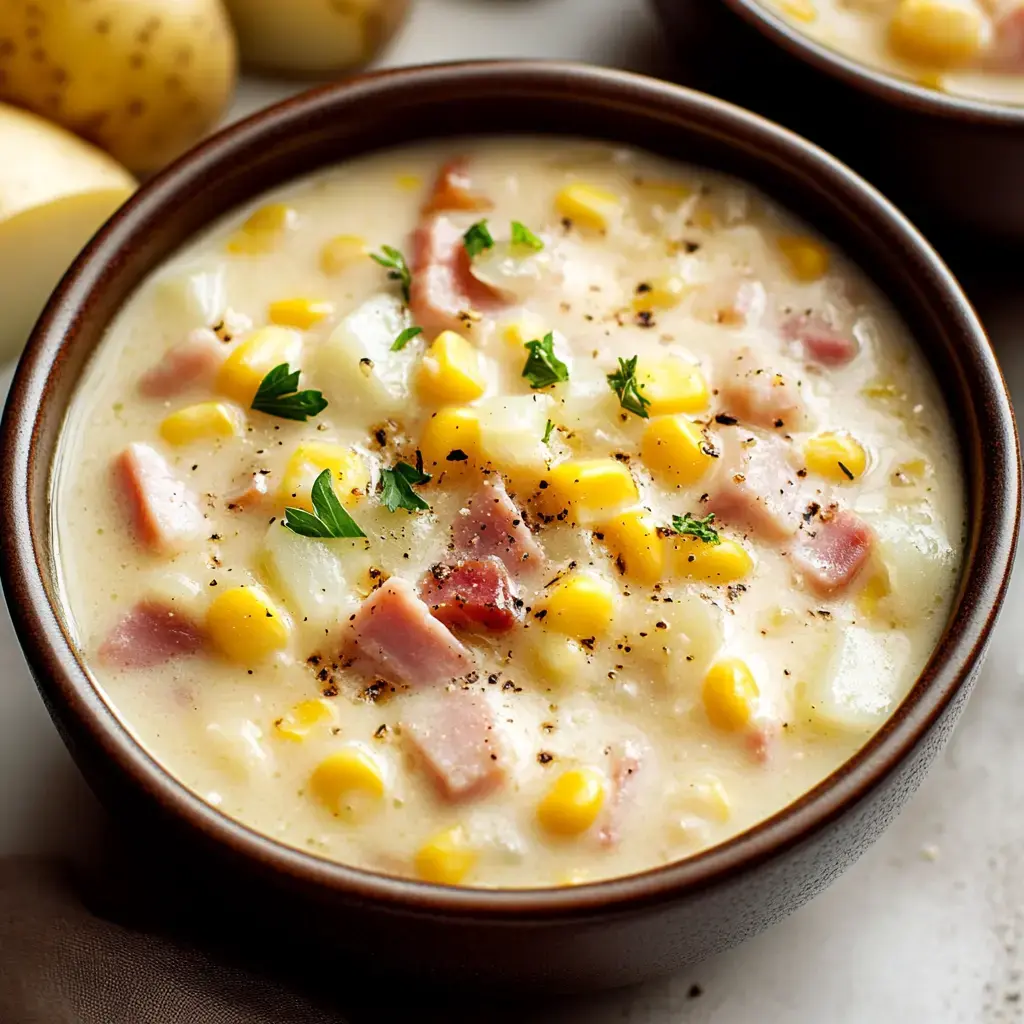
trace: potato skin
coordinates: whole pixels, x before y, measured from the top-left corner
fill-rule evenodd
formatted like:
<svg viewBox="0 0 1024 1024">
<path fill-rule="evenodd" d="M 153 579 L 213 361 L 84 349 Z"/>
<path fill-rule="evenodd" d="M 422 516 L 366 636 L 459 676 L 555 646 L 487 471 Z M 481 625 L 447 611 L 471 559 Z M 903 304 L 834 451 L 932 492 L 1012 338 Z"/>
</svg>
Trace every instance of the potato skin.
<svg viewBox="0 0 1024 1024">
<path fill-rule="evenodd" d="M 224 0 L 237 32 L 242 61 L 248 66 L 262 70 L 295 76 L 323 77 L 368 63 L 383 49 L 405 19 L 410 0 L 286 0 Z"/>
<path fill-rule="evenodd" d="M 105 149 L 129 169 L 142 174 L 151 173 L 181 153 L 214 125 L 229 101 L 235 83 L 237 59 L 233 34 L 220 0 L 7 0 L 0 26 L 0 97 L 41 114 Z"/>
</svg>

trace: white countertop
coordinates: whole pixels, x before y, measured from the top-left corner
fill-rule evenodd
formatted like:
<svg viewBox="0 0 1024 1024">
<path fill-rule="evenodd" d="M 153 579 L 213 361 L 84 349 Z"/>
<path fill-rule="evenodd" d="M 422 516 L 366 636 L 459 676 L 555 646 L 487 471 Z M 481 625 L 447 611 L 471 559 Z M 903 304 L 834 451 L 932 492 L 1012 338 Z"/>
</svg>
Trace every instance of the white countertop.
<svg viewBox="0 0 1024 1024">
<path fill-rule="evenodd" d="M 992 1024 L 1024 1020 L 1024 741 L 1024 656 L 1013 631 L 1024 609 L 1024 578 L 1017 574 L 986 667 L 955 736 L 916 797 L 882 839 L 828 892 L 775 928 L 737 950 L 642 988 L 579 999 L 539 1002 L 501 1017 L 510 1021 L 651 1024 L 725 1022 L 729 1024 Z M 653 19 L 642 0 L 418 0 L 409 24 L 388 55 L 387 64 L 504 56 L 569 58 L 659 72 L 668 66 Z M 80 853 L 100 828 L 101 813 L 60 742 L 31 681 L 3 606 L 0 610 L 0 854 L 36 852 Z M 977 298 L 1015 396 L 1024 401 L 1024 293 L 1015 299 Z M 284 83 L 245 81 L 231 115 L 240 116 L 295 90 Z M 418 1005 L 418 1018 L 452 1023 L 462 1016 L 455 1009 Z M 495 1020 L 492 1005 L 465 1018 Z M 5 391 L 10 374 L 0 369 L 0 395 Z"/>
</svg>

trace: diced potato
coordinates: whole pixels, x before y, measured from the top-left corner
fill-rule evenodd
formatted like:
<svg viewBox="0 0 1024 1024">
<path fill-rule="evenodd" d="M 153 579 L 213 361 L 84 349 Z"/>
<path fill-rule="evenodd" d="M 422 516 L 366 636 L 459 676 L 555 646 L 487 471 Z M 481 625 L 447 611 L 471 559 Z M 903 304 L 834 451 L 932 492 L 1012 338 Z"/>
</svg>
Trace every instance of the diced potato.
<svg viewBox="0 0 1024 1024">
<path fill-rule="evenodd" d="M 587 230 L 603 232 L 616 223 L 622 214 L 622 203 L 620 198 L 608 190 L 583 183 L 573 183 L 560 190 L 555 197 L 555 205 L 558 215 Z"/>
<path fill-rule="evenodd" d="M 417 875 L 421 880 L 437 884 L 458 885 L 470 874 L 477 860 L 477 853 L 473 848 L 465 831 L 461 826 L 454 826 L 435 835 L 421 846 L 415 856 L 415 867 Z"/>
<path fill-rule="evenodd" d="M 707 441 L 700 427 L 682 415 L 656 417 L 650 420 L 645 428 L 641 444 L 641 456 L 644 463 L 654 476 L 664 483 L 677 488 L 686 487 L 697 482 L 713 466 L 713 457 L 707 453 Z"/>
<path fill-rule="evenodd" d="M 809 438 L 804 447 L 804 457 L 806 466 L 809 471 L 834 482 L 843 483 L 861 477 L 867 467 L 867 455 L 862 445 L 850 434 L 838 432 L 825 432 Z"/>
<path fill-rule="evenodd" d="M 217 379 L 217 390 L 244 407 L 249 407 L 263 379 L 270 370 L 281 364 L 289 364 L 293 369 L 298 365 L 302 347 L 302 336 L 294 330 L 278 326 L 268 326 L 257 330 L 235 347 L 220 368 Z"/>
<path fill-rule="evenodd" d="M 299 702 L 273 723 L 278 736 L 296 742 L 304 741 L 316 727 L 333 720 L 334 712 L 331 704 L 327 699 L 318 698 Z"/>
<path fill-rule="evenodd" d="M 475 407 L 478 417 L 481 456 L 496 468 L 512 476 L 520 476 L 525 473 L 543 473 L 550 455 L 550 449 L 543 442 L 546 424 L 554 408 L 554 401 L 548 395 L 533 394 L 516 396 L 497 396 L 481 400 Z"/>
<path fill-rule="evenodd" d="M 745 662 L 737 658 L 727 658 L 713 664 L 705 677 L 702 693 L 703 705 L 709 721 L 717 729 L 728 732 L 737 732 L 745 728 L 755 713 L 760 693 L 753 675 Z"/>
<path fill-rule="evenodd" d="M 593 826 L 604 804 L 607 784 L 603 775 L 596 769 L 585 767 L 565 771 L 556 779 L 539 804 L 537 811 L 538 821 L 544 831 L 554 836 L 565 838 L 575 837 L 585 832 Z"/>
<path fill-rule="evenodd" d="M 637 508 L 628 510 L 600 524 L 597 529 L 605 544 L 614 555 L 623 574 L 643 585 L 652 585 L 663 577 L 665 562 L 665 545 L 658 533 L 657 524 L 652 514 L 647 509 Z"/>
<path fill-rule="evenodd" d="M 273 251 L 287 232 L 297 226 L 298 216 L 295 210 L 282 203 L 272 203 L 257 209 L 230 238 L 227 244 L 227 252 L 238 255 L 259 255 Z"/>
<path fill-rule="evenodd" d="M 349 235 L 339 235 L 326 242 L 320 251 L 320 265 L 322 272 L 329 276 L 335 276 L 342 273 L 351 266 L 367 259 L 368 249 L 365 239 L 359 236 Z"/>
<path fill-rule="evenodd" d="M 352 819 L 360 818 L 383 798 L 386 787 L 383 771 L 374 754 L 357 744 L 349 744 L 328 756 L 316 766 L 310 778 L 309 785 L 311 791 L 333 814 Z"/>
<path fill-rule="evenodd" d="M 272 760 L 264 744 L 263 730 L 254 722 L 247 718 L 207 723 L 199 743 L 200 748 L 208 755 L 214 766 L 236 782 L 246 783 L 264 779 L 271 773 Z"/>
<path fill-rule="evenodd" d="M 754 565 L 752 556 L 741 544 L 728 538 L 722 538 L 720 544 L 711 544 L 693 536 L 678 536 L 670 539 L 675 551 L 675 572 L 683 576 L 712 584 L 724 585 L 741 580 L 749 575 Z"/>
<path fill-rule="evenodd" d="M 976 7 L 952 0 L 901 0 L 889 26 L 889 45 L 898 56 L 909 61 L 941 68 L 953 67 L 967 63 L 977 55 L 983 44 L 983 17 Z"/>
<path fill-rule="evenodd" d="M 557 514 L 567 508 L 578 522 L 596 522 L 625 507 L 634 504 L 638 498 L 638 491 L 628 465 L 612 458 L 585 460 L 569 460 L 558 464 L 550 470 L 542 502 L 550 514 Z"/>
<path fill-rule="evenodd" d="M 618 597 L 611 585 L 599 577 L 586 573 L 578 572 L 566 577 L 547 590 L 537 607 L 534 614 L 547 628 L 582 641 L 606 635 L 614 624 Z"/>
<path fill-rule="evenodd" d="M 637 312 L 671 309 L 678 305 L 691 289 L 684 279 L 675 275 L 664 275 L 642 284 L 635 293 L 633 299 L 633 307 Z"/>
<path fill-rule="evenodd" d="M 208 442 L 223 438 L 242 435 L 245 427 L 245 414 L 238 407 L 228 403 L 214 401 L 201 403 L 185 407 L 169 415 L 161 422 L 160 433 L 164 440 L 175 446 L 183 446 L 202 441 Z"/>
<path fill-rule="evenodd" d="M 160 570 L 147 579 L 146 593 L 152 599 L 169 604 L 178 613 L 185 614 L 194 619 L 202 619 L 209 602 L 211 587 L 182 573 Z"/>
<path fill-rule="evenodd" d="M 246 585 L 225 590 L 214 599 L 206 613 L 207 631 L 214 645 L 229 659 L 239 664 L 248 665 L 261 661 L 287 646 L 291 630 L 290 622 L 260 586 Z"/>
<path fill-rule="evenodd" d="M 827 274 L 830 266 L 830 257 L 828 249 L 821 243 L 814 239 L 803 236 L 781 236 L 777 242 L 780 251 L 792 276 L 799 281 L 809 283 L 819 280 Z"/>
<path fill-rule="evenodd" d="M 160 276 L 153 285 L 154 320 L 168 337 L 181 338 L 197 327 L 214 325 L 227 306 L 227 293 L 223 266 L 207 268 L 193 266 Z"/>
<path fill-rule="evenodd" d="M 538 679 L 557 685 L 571 685 L 578 687 L 585 678 L 591 667 L 587 654 L 577 642 L 562 635 L 538 629 L 530 629 L 529 634 L 530 641 L 528 647 L 530 661 Z"/>
<path fill-rule="evenodd" d="M 720 778 L 709 772 L 691 781 L 672 804 L 705 819 L 725 823 L 731 818 L 732 808 L 728 793 Z"/>
<path fill-rule="evenodd" d="M 352 448 L 331 443 L 307 441 L 297 446 L 288 461 L 279 490 L 279 498 L 284 505 L 312 511 L 311 490 L 316 478 L 325 470 L 330 470 L 333 486 L 340 501 L 347 507 L 365 495 L 370 484 L 369 470 L 362 456 Z"/>
<path fill-rule="evenodd" d="M 417 374 L 417 385 L 420 395 L 425 401 L 436 404 L 453 404 L 470 402 L 482 396 L 486 389 L 486 379 L 483 373 L 480 355 L 474 346 L 455 331 L 445 331 L 437 336 L 424 355 Z"/>
<path fill-rule="evenodd" d="M 659 359 L 640 360 L 638 370 L 638 381 L 641 394 L 649 401 L 648 414 L 653 417 L 689 412 L 698 412 L 706 408 L 708 401 L 708 390 L 706 381 L 700 367 L 683 359 L 671 356 Z"/>
<path fill-rule="evenodd" d="M 269 318 L 274 324 L 306 330 L 333 314 L 334 308 L 330 301 L 297 297 L 273 301 L 269 307 Z"/>
</svg>

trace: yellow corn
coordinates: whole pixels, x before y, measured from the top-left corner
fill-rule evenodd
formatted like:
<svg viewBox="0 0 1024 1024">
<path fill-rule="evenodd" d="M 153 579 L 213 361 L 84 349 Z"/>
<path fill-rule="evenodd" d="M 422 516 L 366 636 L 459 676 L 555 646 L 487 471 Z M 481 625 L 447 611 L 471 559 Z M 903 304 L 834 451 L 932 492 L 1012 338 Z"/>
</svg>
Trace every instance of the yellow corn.
<svg viewBox="0 0 1024 1024">
<path fill-rule="evenodd" d="M 480 425 L 477 413 L 470 407 L 452 406 L 440 409 L 428 418 L 424 425 L 420 440 L 420 447 L 427 470 L 436 478 L 442 471 L 455 472 L 468 467 L 478 458 L 480 451 Z M 448 456 L 461 451 L 469 457 L 465 460 L 449 461 Z"/>
<path fill-rule="evenodd" d="M 527 342 L 543 338 L 547 332 L 544 321 L 534 314 L 526 313 L 521 318 L 504 324 L 501 330 L 501 336 L 511 349 L 517 358 L 525 359 L 523 348 Z"/>
<path fill-rule="evenodd" d="M 418 850 L 415 857 L 415 866 L 418 877 L 422 880 L 439 884 L 456 885 L 461 883 L 475 866 L 477 856 L 461 826 L 454 826 L 435 835 Z"/>
<path fill-rule="evenodd" d="M 360 236 L 348 235 L 339 235 L 326 242 L 320 250 L 320 267 L 324 274 L 331 276 L 339 275 L 351 266 L 366 259 L 368 251 L 366 240 Z"/>
<path fill-rule="evenodd" d="M 825 276 L 828 272 L 830 264 L 830 256 L 826 247 L 814 239 L 804 236 L 781 236 L 777 242 L 780 251 L 792 276 L 801 282 L 814 282 Z"/>
<path fill-rule="evenodd" d="M 671 357 L 639 363 L 638 382 L 640 392 L 650 403 L 647 409 L 650 416 L 657 416 L 688 412 L 698 412 L 706 407 L 708 400 L 708 390 L 705 378 L 699 367 L 682 359 Z"/>
<path fill-rule="evenodd" d="M 331 302 L 304 298 L 294 298 L 275 301 L 269 305 L 269 318 L 274 324 L 306 330 L 333 314 L 334 306 Z"/>
<path fill-rule="evenodd" d="M 891 593 L 891 589 L 888 575 L 883 568 L 872 573 L 866 580 L 857 596 L 856 603 L 859 613 L 870 619 L 878 613 L 881 603 Z"/>
<path fill-rule="evenodd" d="M 582 183 L 573 183 L 562 188 L 555 196 L 555 207 L 560 217 L 566 218 L 574 224 L 593 231 L 605 231 L 621 214 L 622 205 L 619 197 L 607 190 Z"/>
<path fill-rule="evenodd" d="M 216 647 L 230 660 L 247 665 L 264 659 L 287 645 L 290 633 L 290 625 L 287 619 L 262 588 L 254 584 L 232 588 L 220 593 L 209 606 L 206 616 L 207 631 Z"/>
<path fill-rule="evenodd" d="M 627 464 L 611 458 L 587 460 L 568 460 L 551 468 L 541 502 L 555 515 L 566 507 L 591 518 L 636 503 L 638 491 Z"/>
<path fill-rule="evenodd" d="M 632 303 L 636 311 L 649 311 L 669 309 L 673 308 L 679 304 L 690 289 L 683 279 L 674 275 L 667 275 L 655 279 L 640 286 L 634 295 Z"/>
<path fill-rule="evenodd" d="M 614 622 L 616 609 L 616 596 L 612 587 L 603 579 L 583 573 L 576 573 L 561 580 L 548 590 L 540 602 L 534 614 L 548 628 L 579 640 L 586 640 L 605 635 L 611 628 Z"/>
<path fill-rule="evenodd" d="M 909 61 L 942 68 L 952 67 L 966 63 L 977 55 L 983 45 L 983 21 L 981 13 L 973 7 L 951 0 L 901 0 L 889 26 L 889 45 L 898 56 Z"/>
<path fill-rule="evenodd" d="M 706 453 L 707 442 L 700 427 L 681 415 L 652 418 L 645 429 L 641 443 L 641 455 L 644 463 L 653 475 L 669 485 L 677 488 L 689 486 L 699 480 L 710 468 L 714 458 Z"/>
<path fill-rule="evenodd" d="M 385 790 L 384 777 L 375 757 L 358 745 L 349 745 L 329 755 L 316 766 L 309 780 L 310 791 L 333 813 L 347 815 L 362 809 L 369 803 L 378 801 L 383 797 Z"/>
<path fill-rule="evenodd" d="M 481 369 L 478 352 L 471 343 L 454 331 L 443 331 L 433 342 L 424 355 L 418 372 L 417 383 L 421 396 L 426 400 L 435 404 L 462 403 L 473 401 L 483 395 L 486 388 L 486 382 Z"/>
<path fill-rule="evenodd" d="M 603 775 L 593 768 L 568 769 L 558 777 L 538 805 L 537 816 L 541 827 L 550 834 L 561 837 L 571 837 L 579 835 L 588 830 L 595 822 L 604 804 L 606 785 Z"/>
<path fill-rule="evenodd" d="M 676 556 L 676 572 L 683 576 L 712 584 L 722 585 L 738 581 L 749 575 L 753 568 L 753 559 L 746 549 L 732 539 L 722 538 L 720 544 L 711 544 L 693 536 L 680 536 L 673 539 Z"/>
<path fill-rule="evenodd" d="M 168 415 L 160 424 L 160 435 L 170 444 L 178 446 L 234 436 L 239 436 L 244 432 L 245 414 L 237 407 L 228 403 L 212 401 L 188 406 Z"/>
<path fill-rule="evenodd" d="M 709 721 L 717 729 L 729 732 L 741 731 L 753 716 L 759 696 L 759 687 L 745 662 L 737 658 L 729 658 L 717 662 L 710 667 L 704 681 L 702 693 L 703 704 Z"/>
<path fill-rule="evenodd" d="M 319 723 L 329 720 L 333 717 L 332 706 L 324 699 L 311 699 L 300 702 L 292 707 L 287 713 L 274 722 L 275 731 L 282 737 L 295 741 L 303 741 Z"/>
<path fill-rule="evenodd" d="M 605 522 L 598 527 L 598 532 L 611 552 L 615 555 L 618 564 L 625 575 L 641 584 L 652 585 L 662 578 L 664 570 L 664 543 L 658 533 L 657 526 L 651 513 L 644 509 L 631 509 Z"/>
<path fill-rule="evenodd" d="M 805 444 L 804 455 L 806 466 L 809 471 L 836 482 L 846 482 L 859 477 L 864 473 L 867 461 L 865 450 L 858 441 L 847 433 L 826 432 L 810 438 Z"/>
<path fill-rule="evenodd" d="M 731 803 L 726 789 L 718 777 L 710 774 L 690 784 L 688 804 L 698 813 L 705 818 L 711 818 L 725 824 L 731 816 Z"/>
<path fill-rule="evenodd" d="M 281 326 L 268 326 L 255 331 L 245 340 L 235 347 L 220 368 L 216 382 L 217 390 L 246 407 L 250 405 L 263 379 L 270 370 L 283 363 L 296 365 L 302 348 L 302 337 L 295 331 Z"/>
<path fill-rule="evenodd" d="M 309 441 L 301 443 L 291 455 L 285 469 L 279 491 L 279 499 L 286 505 L 312 511 L 311 488 L 317 477 L 325 470 L 330 470 L 335 491 L 343 505 L 349 506 L 366 492 L 369 482 L 369 473 L 365 463 L 359 453 L 348 447 L 330 443 Z"/>
<path fill-rule="evenodd" d="M 806 23 L 812 23 L 816 20 L 818 12 L 812 0 L 781 0 L 780 6 L 783 12 L 796 20 Z"/>
<path fill-rule="evenodd" d="M 296 224 L 298 217 L 296 211 L 284 204 L 274 203 L 257 209 L 230 238 L 227 244 L 228 253 L 244 255 L 258 255 L 272 251 L 282 236 Z"/>
<path fill-rule="evenodd" d="M 423 178 L 417 174 L 407 173 L 397 175 L 396 180 L 397 187 L 403 191 L 411 192 L 419 190 L 423 185 Z"/>
</svg>

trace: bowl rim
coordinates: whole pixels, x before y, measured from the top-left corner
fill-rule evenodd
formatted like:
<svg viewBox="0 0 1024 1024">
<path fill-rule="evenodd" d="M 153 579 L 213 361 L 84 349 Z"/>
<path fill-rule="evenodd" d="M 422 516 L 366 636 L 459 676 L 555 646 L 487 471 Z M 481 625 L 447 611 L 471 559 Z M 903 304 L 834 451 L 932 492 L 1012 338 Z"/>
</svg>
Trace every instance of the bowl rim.
<svg viewBox="0 0 1024 1024">
<path fill-rule="evenodd" d="M 258 112 L 211 137 L 148 182 L 101 229 L 62 280 L 33 332 L 15 375 L 0 431 L 0 512 L 9 526 L 0 533 L 0 573 L 19 640 L 48 708 L 63 710 L 118 772 L 196 838 L 290 884 L 394 910 L 463 919 L 541 920 L 608 916 L 678 899 L 728 881 L 800 845 L 870 795 L 911 753 L 971 679 L 985 649 L 1008 584 L 1018 531 L 1020 472 L 1017 432 L 1007 390 L 985 332 L 951 273 L 916 229 L 875 189 L 821 149 L 761 117 L 699 92 L 631 73 L 568 62 L 498 60 L 388 69 L 314 89 Z M 214 167 L 223 170 L 271 131 L 277 135 L 346 103 L 411 93 L 427 85 L 565 95 L 569 83 L 582 102 L 641 103 L 708 120 L 747 148 L 759 143 L 781 149 L 801 167 L 872 208 L 876 228 L 892 232 L 907 253 L 926 269 L 934 297 L 942 302 L 966 341 L 977 389 L 987 396 L 977 414 L 999 442 L 983 466 L 967 467 L 991 489 L 992 506 L 973 531 L 989 545 L 982 556 L 978 543 L 965 552 L 961 594 L 970 582 L 981 599 L 962 602 L 911 693 L 868 743 L 813 789 L 741 834 L 686 859 L 627 876 L 565 888 L 479 889 L 440 886 L 341 864 L 283 844 L 217 811 L 161 767 L 113 712 L 81 665 L 45 585 L 51 575 L 39 537 L 50 530 L 50 509 L 32 509 L 30 485 L 40 427 L 51 396 L 47 378 L 65 347 L 65 336 L 93 295 L 102 293 L 104 260 L 113 260 L 149 215 L 166 215 L 176 198 L 197 187 Z M 52 487 L 52 451 L 45 486 Z"/>
<path fill-rule="evenodd" d="M 935 90 L 882 70 L 848 56 L 803 33 L 780 13 L 770 8 L 764 0 L 720 0 L 734 13 L 786 51 L 850 86 L 915 113 L 936 115 L 958 120 L 1012 128 L 1024 131 L 1024 104 L 1005 104 Z"/>
</svg>

